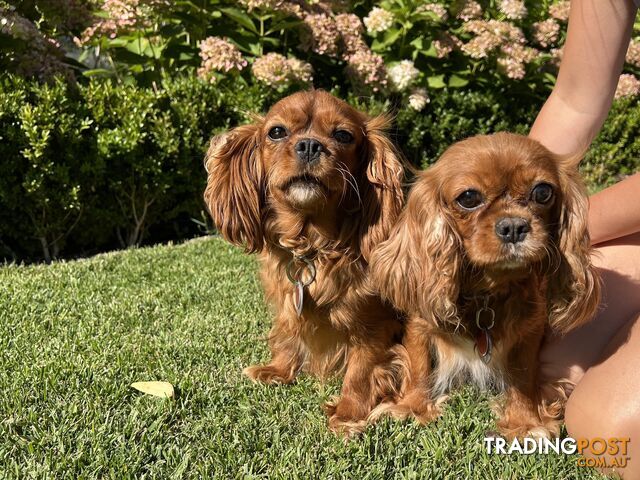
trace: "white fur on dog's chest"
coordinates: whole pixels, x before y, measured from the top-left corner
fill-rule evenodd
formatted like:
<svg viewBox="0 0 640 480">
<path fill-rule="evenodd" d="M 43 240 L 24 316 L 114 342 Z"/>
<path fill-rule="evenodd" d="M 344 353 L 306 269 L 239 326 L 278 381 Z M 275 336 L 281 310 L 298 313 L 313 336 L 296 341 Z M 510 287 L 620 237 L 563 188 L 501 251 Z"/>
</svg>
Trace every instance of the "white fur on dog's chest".
<svg viewBox="0 0 640 480">
<path fill-rule="evenodd" d="M 447 343 L 448 348 L 443 349 L 435 348 L 436 365 L 432 375 L 432 393 L 435 397 L 446 394 L 455 387 L 467 384 L 472 384 L 483 390 L 493 390 L 502 391 L 505 387 L 505 381 L 500 364 L 502 360 L 502 353 L 499 345 L 493 345 L 492 358 L 489 364 L 485 364 L 475 350 L 473 341 L 467 337 L 457 336 L 453 338 L 453 343 Z"/>
</svg>

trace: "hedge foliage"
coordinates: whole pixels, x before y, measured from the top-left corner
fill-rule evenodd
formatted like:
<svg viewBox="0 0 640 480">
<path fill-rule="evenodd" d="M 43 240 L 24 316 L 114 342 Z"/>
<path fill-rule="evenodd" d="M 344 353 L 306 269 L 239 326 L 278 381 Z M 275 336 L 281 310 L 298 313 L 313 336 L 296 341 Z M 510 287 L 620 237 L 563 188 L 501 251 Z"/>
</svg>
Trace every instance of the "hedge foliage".
<svg viewBox="0 0 640 480">
<path fill-rule="evenodd" d="M 292 92 L 277 92 L 253 86 L 235 88 L 205 83 L 193 78 L 179 78 L 150 89 L 95 80 L 75 87 L 61 81 L 45 85 L 4 74 L 0 79 L 0 256 L 10 260 L 44 260 L 90 254 L 109 249 L 183 238 L 197 234 L 207 225 L 201 198 L 205 180 L 202 162 L 208 139 L 213 134 L 249 120 L 251 112 L 263 112 L 281 96 Z M 528 102 L 511 102 L 505 92 L 476 93 L 458 89 L 443 89 L 422 113 L 402 106 L 400 100 L 389 98 L 384 101 L 341 94 L 357 107 L 370 112 L 392 111 L 397 115 L 392 135 L 410 161 L 419 166 L 429 165 L 451 142 L 477 133 L 504 130 L 526 132 L 544 99 L 535 97 Z M 637 100 L 625 99 L 616 104 L 601 135 L 596 141 L 585 163 L 585 172 L 593 187 L 610 183 L 638 169 L 640 146 L 640 106 Z"/>
<path fill-rule="evenodd" d="M 239 97 L 202 82 L 191 80 L 175 80 L 156 90 L 127 86 L 117 86 L 109 82 L 91 82 L 86 86 L 71 89 L 64 80 L 45 85 L 10 76 L 0 78 L 0 249 L 4 258 L 41 258 L 47 260 L 64 255 L 88 254 L 110 248 L 137 245 L 142 242 L 182 237 L 193 233 L 194 225 L 188 218 L 199 218 L 201 192 L 204 180 L 202 161 L 208 138 L 214 133 L 246 120 L 245 110 L 261 109 L 267 99 L 260 90 L 246 92 L 247 103 L 237 104 Z"/>
</svg>

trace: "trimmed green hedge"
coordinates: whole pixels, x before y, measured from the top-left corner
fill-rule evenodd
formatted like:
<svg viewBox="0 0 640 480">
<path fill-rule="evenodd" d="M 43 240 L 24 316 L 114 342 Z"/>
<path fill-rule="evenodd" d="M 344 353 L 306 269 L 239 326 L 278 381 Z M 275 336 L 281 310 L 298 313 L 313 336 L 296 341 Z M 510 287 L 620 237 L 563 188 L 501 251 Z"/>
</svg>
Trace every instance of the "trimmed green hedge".
<svg viewBox="0 0 640 480">
<path fill-rule="evenodd" d="M 11 260 L 37 260 L 86 255 L 110 249 L 190 237 L 206 229 L 206 217 L 201 198 L 205 177 L 202 162 L 208 139 L 215 133 L 247 121 L 251 112 L 261 112 L 287 92 L 280 93 L 263 88 L 204 83 L 196 79 L 173 79 L 154 90 L 94 80 L 85 86 L 70 87 L 64 82 L 42 85 L 4 74 L 0 79 L 0 257 Z M 354 106 L 372 112 L 395 111 L 396 120 L 392 135 L 411 162 L 422 167 L 434 161 L 451 142 L 477 133 L 504 130 L 526 133 L 543 101 L 542 97 L 512 100 L 505 92 L 481 93 L 446 89 L 439 92 L 423 112 L 394 107 L 402 104 L 392 97 L 384 103 L 366 98 L 347 98 Z M 585 163 L 585 172 L 593 187 L 610 183 L 637 169 L 640 149 L 640 107 L 637 100 L 623 100 L 617 104 Z"/>
<path fill-rule="evenodd" d="M 196 80 L 175 80 L 156 90 L 96 81 L 72 90 L 62 81 L 44 85 L 5 75 L 0 80 L 0 247 L 1 256 L 16 259 L 49 259 L 61 256 L 84 255 L 107 249 L 137 245 L 144 241 L 160 241 L 194 235 L 197 225 L 190 218 L 201 218 L 201 192 L 204 187 L 203 156 L 208 138 L 214 133 L 246 120 L 246 111 L 261 108 L 270 98 L 259 90 L 246 92 L 248 101 L 238 105 L 238 96 Z"/>
</svg>

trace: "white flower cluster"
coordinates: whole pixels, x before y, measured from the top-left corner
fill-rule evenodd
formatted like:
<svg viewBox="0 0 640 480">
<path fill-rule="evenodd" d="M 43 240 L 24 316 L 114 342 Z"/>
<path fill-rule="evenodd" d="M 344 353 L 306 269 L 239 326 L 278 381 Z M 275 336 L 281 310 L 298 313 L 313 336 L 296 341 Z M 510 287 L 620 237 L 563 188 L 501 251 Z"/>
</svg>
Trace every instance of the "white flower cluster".
<svg viewBox="0 0 640 480">
<path fill-rule="evenodd" d="M 392 26 L 394 21 L 394 17 L 392 13 L 379 7 L 374 7 L 363 20 L 369 34 L 375 35 L 377 33 L 384 32 Z"/>
<path fill-rule="evenodd" d="M 417 88 L 412 91 L 408 98 L 408 102 L 411 108 L 417 111 L 422 111 L 430 101 L 426 89 L 422 88 Z"/>
<path fill-rule="evenodd" d="M 419 70 L 415 67 L 413 62 L 409 60 L 403 60 L 388 69 L 388 78 L 393 89 L 399 92 L 406 90 L 417 78 L 419 74 Z"/>
</svg>

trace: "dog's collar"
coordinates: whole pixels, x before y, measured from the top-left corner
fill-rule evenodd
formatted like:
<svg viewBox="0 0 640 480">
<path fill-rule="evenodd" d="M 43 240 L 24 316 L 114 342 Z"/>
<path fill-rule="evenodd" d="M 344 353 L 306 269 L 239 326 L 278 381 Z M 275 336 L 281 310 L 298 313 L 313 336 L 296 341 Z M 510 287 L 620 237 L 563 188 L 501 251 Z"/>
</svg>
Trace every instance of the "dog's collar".
<svg viewBox="0 0 640 480">
<path fill-rule="evenodd" d="M 291 260 L 287 264 L 285 268 L 285 272 L 289 281 L 294 285 L 292 298 L 294 308 L 298 317 L 302 314 L 304 303 L 304 289 L 314 282 L 316 277 L 316 269 L 313 257 L 305 255 L 299 256 L 292 252 L 290 252 L 292 256 Z M 308 271 L 308 275 L 305 279 L 305 271 Z"/>
</svg>

